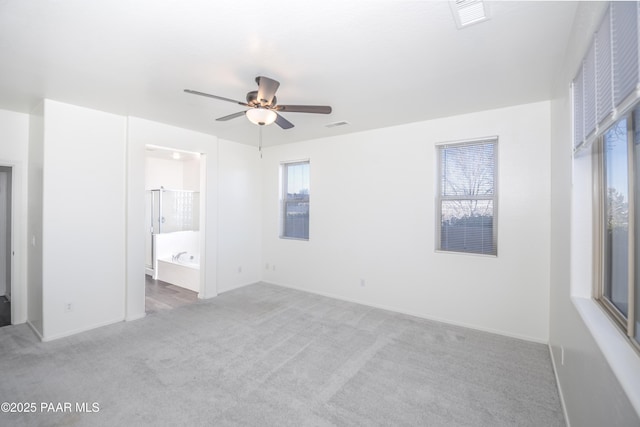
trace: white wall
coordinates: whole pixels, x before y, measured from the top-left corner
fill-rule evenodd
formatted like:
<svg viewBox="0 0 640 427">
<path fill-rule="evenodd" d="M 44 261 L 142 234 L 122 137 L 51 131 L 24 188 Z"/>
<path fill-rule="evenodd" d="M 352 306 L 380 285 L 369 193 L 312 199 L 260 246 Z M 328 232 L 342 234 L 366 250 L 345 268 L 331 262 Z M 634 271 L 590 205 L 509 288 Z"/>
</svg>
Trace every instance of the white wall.
<svg viewBox="0 0 640 427">
<path fill-rule="evenodd" d="M 44 151 L 44 106 L 42 102 L 31 112 L 29 122 L 28 171 L 28 244 L 27 242 L 28 276 L 27 296 L 28 302 L 28 322 L 37 334 L 42 338 L 44 334 L 43 329 L 43 273 L 42 269 L 43 255 L 42 249 L 43 223 L 43 173 Z"/>
<path fill-rule="evenodd" d="M 125 153 L 126 121 L 124 117 L 49 100 L 45 100 L 44 129 L 43 220 L 42 250 L 44 339 L 49 340 L 124 319 L 125 245 Z M 66 307 L 70 302 L 72 307 L 70 312 Z"/>
<path fill-rule="evenodd" d="M 200 215 L 201 257 L 201 283 L 202 287 L 199 298 L 208 298 L 217 295 L 216 273 L 218 221 L 218 176 L 217 172 L 218 154 L 218 142 L 216 137 L 134 117 L 128 117 L 127 210 L 127 282 L 126 319 L 131 320 L 145 316 L 145 302 L 144 298 L 145 288 L 145 195 L 145 146 L 152 145 L 204 154 L 200 159 L 200 173 L 204 178 L 204 184 L 200 189 L 201 212 L 205 209 L 206 215 Z"/>
<path fill-rule="evenodd" d="M 148 190 L 159 189 L 162 185 L 165 189 L 178 190 L 183 190 L 184 172 L 183 164 L 180 160 L 175 160 L 152 157 L 147 156 L 145 159 L 145 188 Z"/>
<path fill-rule="evenodd" d="M 572 39 L 567 48 L 565 65 L 558 73 L 555 97 L 551 104 L 551 215 L 550 274 L 551 287 L 550 300 L 550 346 L 560 389 L 569 421 L 573 426 L 640 426 L 639 410 L 634 408 L 625 389 L 617 378 L 614 370 L 619 371 L 638 363 L 639 358 L 590 298 L 592 281 L 591 234 L 591 213 L 590 156 L 583 155 L 572 165 L 572 126 L 570 84 L 606 7 L 605 3 L 584 2 L 579 5 L 572 32 Z M 621 351 L 597 343 L 594 333 L 605 331 L 606 338 L 626 347 Z M 640 369 L 630 368 L 625 375 L 627 388 L 640 385 Z M 591 316 L 581 316 L 589 312 Z"/>
<path fill-rule="evenodd" d="M 546 343 L 548 337 L 549 243 L 549 102 L 542 102 L 306 142 L 271 147 L 263 151 L 263 276 L 266 281 L 421 316 Z M 435 252 L 435 144 L 443 142 L 469 139 L 499 135 L 498 240 L 498 257 L 491 257 Z M 278 197 L 279 162 L 309 158 L 311 181 L 310 241 L 278 239 L 279 210 Z"/>
<path fill-rule="evenodd" d="M 200 158 L 181 160 L 169 159 L 147 156 L 145 160 L 145 167 L 146 171 L 145 178 L 146 190 L 158 189 L 162 186 L 166 189 L 174 190 L 199 191 L 200 187 Z"/>
<path fill-rule="evenodd" d="M 261 281 L 261 230 L 262 224 L 261 171 L 262 163 L 257 148 L 224 140 L 219 140 L 219 240 L 218 263 L 218 291 L 222 292 L 256 282 Z"/>
<path fill-rule="evenodd" d="M 189 191 L 200 191 L 200 158 L 196 159 L 184 160 L 182 163 L 182 189 Z"/>
<path fill-rule="evenodd" d="M 29 115 L 0 110 L 0 166 L 12 166 L 12 180 L 13 190 L 12 194 L 13 250 L 15 254 L 13 258 L 12 275 L 13 288 L 12 299 L 12 323 L 24 323 L 27 319 L 27 205 L 28 152 L 29 128 Z"/>
</svg>

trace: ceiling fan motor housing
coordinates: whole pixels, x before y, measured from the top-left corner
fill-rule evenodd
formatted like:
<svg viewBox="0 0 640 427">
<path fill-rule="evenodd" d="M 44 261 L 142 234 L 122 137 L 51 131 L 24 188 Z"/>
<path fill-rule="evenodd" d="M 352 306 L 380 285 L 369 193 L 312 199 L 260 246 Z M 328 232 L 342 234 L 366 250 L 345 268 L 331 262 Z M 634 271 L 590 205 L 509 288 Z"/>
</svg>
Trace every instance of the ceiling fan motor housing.
<svg viewBox="0 0 640 427">
<path fill-rule="evenodd" d="M 273 107 L 278 104 L 277 103 L 277 99 L 274 95 L 272 101 L 269 105 L 266 101 L 262 102 L 258 99 L 258 91 L 251 91 L 247 93 L 246 98 L 247 104 L 252 107 Z"/>
</svg>

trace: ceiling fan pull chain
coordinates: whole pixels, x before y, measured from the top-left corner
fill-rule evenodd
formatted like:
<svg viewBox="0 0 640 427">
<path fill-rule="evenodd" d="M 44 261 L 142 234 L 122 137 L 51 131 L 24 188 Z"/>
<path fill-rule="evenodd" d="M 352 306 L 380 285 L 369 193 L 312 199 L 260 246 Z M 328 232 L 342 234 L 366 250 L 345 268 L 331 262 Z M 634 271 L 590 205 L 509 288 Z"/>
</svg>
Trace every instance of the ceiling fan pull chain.
<svg viewBox="0 0 640 427">
<path fill-rule="evenodd" d="M 259 126 L 259 149 L 260 157 L 262 160 L 262 130 L 263 126 Z"/>
</svg>

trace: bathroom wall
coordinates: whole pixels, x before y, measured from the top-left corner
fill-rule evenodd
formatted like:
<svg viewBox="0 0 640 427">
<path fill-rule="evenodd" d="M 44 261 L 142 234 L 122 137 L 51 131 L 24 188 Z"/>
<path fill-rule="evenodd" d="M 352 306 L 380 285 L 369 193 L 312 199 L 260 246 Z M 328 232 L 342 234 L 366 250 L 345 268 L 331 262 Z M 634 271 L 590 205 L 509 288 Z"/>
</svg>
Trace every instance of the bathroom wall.
<svg viewBox="0 0 640 427">
<path fill-rule="evenodd" d="M 189 159 L 182 161 L 182 188 L 180 189 L 191 191 L 200 191 L 200 161 L 198 157 L 194 159 Z"/>
<path fill-rule="evenodd" d="M 184 179 L 183 172 L 183 161 L 164 158 L 153 157 L 155 151 L 151 152 L 147 151 L 147 155 L 145 159 L 145 189 L 149 190 L 158 189 L 163 186 L 166 189 L 183 189 L 183 183 Z"/>
<path fill-rule="evenodd" d="M 167 189 L 194 191 L 199 191 L 200 185 L 200 162 L 199 158 L 191 158 L 178 160 L 174 159 L 162 158 L 155 156 L 156 151 L 147 151 L 147 155 L 145 161 L 145 187 L 147 190 L 158 189 L 162 186 Z"/>
</svg>

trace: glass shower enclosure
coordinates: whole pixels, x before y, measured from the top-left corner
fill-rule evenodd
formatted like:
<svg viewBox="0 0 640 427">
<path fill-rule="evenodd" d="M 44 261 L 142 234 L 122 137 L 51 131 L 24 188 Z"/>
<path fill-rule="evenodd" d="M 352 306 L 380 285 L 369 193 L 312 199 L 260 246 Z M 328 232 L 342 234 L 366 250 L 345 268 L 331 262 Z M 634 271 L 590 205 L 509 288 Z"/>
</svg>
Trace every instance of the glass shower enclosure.
<svg viewBox="0 0 640 427">
<path fill-rule="evenodd" d="M 155 242 L 154 235 L 179 231 L 199 231 L 200 196 L 198 191 L 176 190 L 165 189 L 161 187 L 160 189 L 147 190 L 145 195 L 146 199 L 146 220 L 145 263 L 148 273 L 153 274 L 155 255 Z"/>
</svg>

